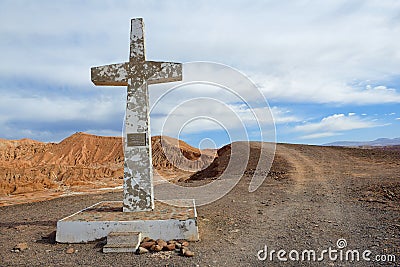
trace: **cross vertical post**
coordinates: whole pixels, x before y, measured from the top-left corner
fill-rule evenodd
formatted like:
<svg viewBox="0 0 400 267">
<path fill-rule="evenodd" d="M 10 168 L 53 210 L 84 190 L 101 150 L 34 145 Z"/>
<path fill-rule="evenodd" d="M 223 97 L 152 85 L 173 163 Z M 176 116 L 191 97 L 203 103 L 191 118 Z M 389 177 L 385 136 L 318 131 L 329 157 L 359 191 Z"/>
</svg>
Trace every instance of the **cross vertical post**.
<svg viewBox="0 0 400 267">
<path fill-rule="evenodd" d="M 145 44 L 143 18 L 131 19 L 130 49 L 129 62 L 108 65 L 91 68 L 91 75 L 92 81 L 95 85 L 122 86 L 127 86 L 127 97 L 125 123 L 124 138 L 124 185 L 123 212 L 148 211 L 154 209 L 154 191 L 152 167 L 149 102 L 148 84 L 162 83 L 182 80 L 182 67 L 181 63 L 166 62 L 146 61 L 145 56 Z"/>
</svg>

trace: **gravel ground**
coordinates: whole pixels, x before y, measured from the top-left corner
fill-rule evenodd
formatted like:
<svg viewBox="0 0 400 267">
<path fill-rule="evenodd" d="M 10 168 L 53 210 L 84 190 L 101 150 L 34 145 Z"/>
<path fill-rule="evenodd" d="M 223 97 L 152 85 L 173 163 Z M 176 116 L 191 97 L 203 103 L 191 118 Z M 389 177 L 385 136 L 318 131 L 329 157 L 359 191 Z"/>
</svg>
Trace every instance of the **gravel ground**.
<svg viewBox="0 0 400 267">
<path fill-rule="evenodd" d="M 121 200 L 122 192 L 64 197 L 47 201 L 4 207 L 0 207 L 0 266 L 202 266 L 400 266 L 399 246 L 400 242 L 400 154 L 395 151 L 372 150 L 280 144 L 277 148 L 277 156 L 271 172 L 279 174 L 268 177 L 257 191 L 249 193 L 247 189 L 250 178 L 245 176 L 231 192 L 216 202 L 198 208 L 198 218 L 201 241 L 191 243 L 190 248 L 196 255 L 191 258 L 182 257 L 173 252 L 167 252 L 138 255 L 128 253 L 114 254 L 105 254 L 101 252 L 104 242 L 100 241 L 87 244 L 55 244 L 54 237 L 57 220 L 102 200 Z M 321 251 L 330 247 L 337 249 L 337 239 L 345 239 L 348 245 L 341 250 L 371 250 L 371 260 L 377 255 L 395 255 L 397 262 L 367 262 L 330 261 L 327 254 L 323 262 L 305 261 L 279 262 L 275 252 L 273 263 L 268 259 L 261 261 L 256 256 L 261 249 L 290 251 L 317 250 L 317 258 Z M 26 241 L 28 249 L 18 253 L 10 252 L 15 245 Z M 77 252 L 70 254 L 65 253 L 72 246 Z"/>
</svg>

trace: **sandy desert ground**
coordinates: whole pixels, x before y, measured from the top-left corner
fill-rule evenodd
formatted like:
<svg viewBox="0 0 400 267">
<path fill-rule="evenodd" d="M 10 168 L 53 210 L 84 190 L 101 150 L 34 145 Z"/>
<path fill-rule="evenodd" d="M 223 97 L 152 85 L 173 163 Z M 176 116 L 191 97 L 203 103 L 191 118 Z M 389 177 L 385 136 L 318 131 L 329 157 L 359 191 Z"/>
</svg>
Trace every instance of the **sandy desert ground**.
<svg viewBox="0 0 400 267">
<path fill-rule="evenodd" d="M 217 201 L 198 208 L 198 219 L 201 241 L 191 243 L 190 247 L 195 253 L 194 258 L 186 258 L 170 252 L 136 255 L 127 253 L 119 254 L 105 254 L 101 252 L 104 240 L 87 244 L 58 244 L 54 242 L 54 233 L 57 220 L 102 200 L 120 200 L 123 192 L 117 191 L 98 194 L 68 196 L 45 201 L 0 207 L 0 266 L 75 266 L 79 265 L 86 266 L 400 266 L 400 154 L 398 148 L 386 149 L 365 149 L 278 144 L 274 162 L 267 178 L 256 192 L 248 193 L 249 175 L 245 175 L 232 191 Z M 298 261 L 281 262 L 275 257 L 273 262 L 268 260 L 260 261 L 256 254 L 267 245 L 269 249 L 288 251 L 293 250 L 302 251 L 306 249 L 320 251 L 329 247 L 336 248 L 337 239 L 345 239 L 348 243 L 346 249 L 371 250 L 371 258 L 377 255 L 396 255 L 396 262 L 373 262 L 361 261 L 353 263 L 337 260 L 320 262 Z M 29 249 L 19 253 L 14 253 L 10 250 L 19 242 L 27 242 Z M 195 181 L 180 179 L 187 186 L 195 186 L 198 181 L 203 181 L 212 177 L 197 175 Z M 73 247 L 77 253 L 67 254 L 68 247 Z M 258 153 L 256 144 L 251 153 Z M 202 173 L 219 173 L 208 170 Z"/>
</svg>

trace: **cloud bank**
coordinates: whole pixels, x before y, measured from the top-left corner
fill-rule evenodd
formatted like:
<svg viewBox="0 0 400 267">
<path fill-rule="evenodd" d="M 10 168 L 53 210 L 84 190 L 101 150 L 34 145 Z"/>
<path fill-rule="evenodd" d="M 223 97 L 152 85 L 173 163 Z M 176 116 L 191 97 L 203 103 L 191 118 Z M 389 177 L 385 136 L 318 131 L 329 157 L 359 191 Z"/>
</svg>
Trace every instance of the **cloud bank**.
<svg viewBox="0 0 400 267">
<path fill-rule="evenodd" d="M 0 117 L 0 136 L 9 138 L 28 137 L 44 140 L 57 140 L 75 130 L 85 130 L 97 133 L 115 134 L 120 130 L 124 109 L 124 88 L 95 88 L 90 81 L 90 67 L 100 65 L 127 61 L 129 49 L 129 20 L 134 17 L 144 17 L 146 26 L 146 51 L 148 59 L 183 62 L 200 61 L 220 62 L 231 66 L 245 73 L 257 84 L 272 107 L 276 123 L 289 126 L 288 132 L 298 131 L 304 137 L 325 142 L 331 141 L 320 139 L 353 131 L 351 124 L 360 129 L 369 129 L 375 125 L 388 125 L 383 116 L 374 124 L 357 116 L 344 115 L 340 117 L 332 114 L 348 114 L 355 106 L 364 107 L 362 114 L 376 113 L 389 107 L 396 107 L 400 102 L 400 2 L 396 0 L 380 1 L 376 0 L 278 1 L 204 1 L 190 2 L 182 0 L 168 1 L 101 1 L 57 1 L 43 0 L 39 3 L 26 0 L 15 1 L 5 0 L 0 3 L 0 87 L 1 98 Z M 227 98 L 226 103 L 246 117 L 240 105 Z M 310 117 L 324 118 L 320 122 L 313 121 L 304 126 L 302 121 Z M 319 106 L 319 110 L 308 113 L 304 109 L 304 105 Z M 195 97 L 197 92 L 188 90 L 186 96 Z M 390 127 L 392 132 L 399 130 L 394 122 Z M 153 99 L 157 97 L 158 92 L 151 92 Z M 218 127 L 212 123 L 205 128 Z M 192 112 L 188 109 L 182 109 L 183 113 Z M 173 103 L 164 102 L 165 108 Z M 332 106 L 341 108 L 332 111 Z M 153 125 L 158 125 L 156 116 Z"/>
</svg>

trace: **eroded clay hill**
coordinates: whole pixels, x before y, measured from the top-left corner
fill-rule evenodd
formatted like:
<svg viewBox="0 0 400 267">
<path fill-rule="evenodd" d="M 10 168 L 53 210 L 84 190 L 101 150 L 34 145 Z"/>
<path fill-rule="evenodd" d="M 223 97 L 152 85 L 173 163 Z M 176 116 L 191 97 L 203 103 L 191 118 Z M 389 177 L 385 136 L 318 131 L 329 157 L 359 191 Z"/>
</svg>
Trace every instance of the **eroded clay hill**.
<svg viewBox="0 0 400 267">
<path fill-rule="evenodd" d="M 18 141 L 0 139 L 0 195 L 14 194 L 38 191 L 46 189 L 62 190 L 71 187 L 89 186 L 93 188 L 112 187 L 122 185 L 123 171 L 123 155 L 121 137 L 103 137 L 82 133 L 77 133 L 58 143 L 44 143 L 28 139 L 16 140 Z M 152 138 L 153 154 L 153 164 L 158 174 L 172 176 L 183 171 L 173 166 L 186 164 L 189 171 L 206 165 L 214 159 L 213 155 L 209 153 L 201 153 L 201 151 L 173 138 L 162 138 L 157 136 Z"/>
<path fill-rule="evenodd" d="M 156 136 L 152 138 L 152 151 L 153 167 L 159 171 L 172 170 L 178 172 L 196 172 L 206 168 L 214 159 L 216 155 L 213 150 L 202 150 L 195 148 L 180 140 L 165 136 Z"/>
<path fill-rule="evenodd" d="M 197 172 L 192 174 L 186 182 L 189 182 L 199 180 L 209 180 L 207 181 L 218 179 L 224 173 L 228 175 L 240 176 L 245 175 L 253 176 L 254 175 L 263 175 L 272 177 L 275 179 L 280 179 L 287 173 L 280 170 L 284 161 L 282 159 L 282 155 L 272 153 L 275 149 L 274 144 L 268 143 L 239 141 L 224 146 L 217 151 L 217 156 L 209 166 Z M 263 160 L 259 158 L 263 156 Z M 274 165 L 270 164 L 274 161 Z M 227 167 L 230 163 L 231 167 Z M 235 160 L 240 162 L 234 162 Z"/>
</svg>

